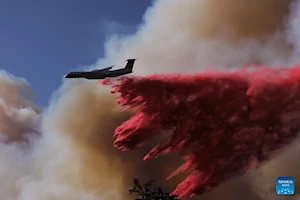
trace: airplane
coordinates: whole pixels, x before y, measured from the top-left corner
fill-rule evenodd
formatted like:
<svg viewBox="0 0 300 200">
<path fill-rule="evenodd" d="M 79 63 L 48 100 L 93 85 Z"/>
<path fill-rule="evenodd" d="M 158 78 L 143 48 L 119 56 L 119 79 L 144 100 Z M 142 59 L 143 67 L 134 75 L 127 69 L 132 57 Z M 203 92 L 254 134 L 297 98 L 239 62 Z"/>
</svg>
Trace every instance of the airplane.
<svg viewBox="0 0 300 200">
<path fill-rule="evenodd" d="M 103 69 L 95 70 L 84 72 L 85 71 L 77 72 L 71 72 L 65 75 L 64 78 L 77 78 L 96 79 L 103 79 L 109 77 L 116 77 L 127 74 L 132 73 L 132 69 L 135 61 L 137 59 L 126 59 L 127 63 L 125 67 L 126 68 L 110 71 L 110 70 L 113 66 L 108 67 Z"/>
</svg>

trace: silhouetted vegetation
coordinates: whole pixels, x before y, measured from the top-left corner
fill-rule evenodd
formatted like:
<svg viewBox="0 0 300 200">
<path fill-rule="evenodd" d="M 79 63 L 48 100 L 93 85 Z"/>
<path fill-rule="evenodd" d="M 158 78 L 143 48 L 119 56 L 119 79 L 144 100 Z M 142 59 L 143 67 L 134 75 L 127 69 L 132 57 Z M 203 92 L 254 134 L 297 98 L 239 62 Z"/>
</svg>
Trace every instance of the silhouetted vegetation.
<svg viewBox="0 0 300 200">
<path fill-rule="evenodd" d="M 153 185 L 152 185 L 155 181 L 153 180 L 148 182 L 144 184 L 140 184 L 139 180 L 136 178 L 134 178 L 133 181 L 134 185 L 133 189 L 129 190 L 130 194 L 135 193 L 140 197 L 135 199 L 138 200 L 179 200 L 178 196 L 168 193 L 164 193 L 161 188 L 153 188 Z"/>
</svg>

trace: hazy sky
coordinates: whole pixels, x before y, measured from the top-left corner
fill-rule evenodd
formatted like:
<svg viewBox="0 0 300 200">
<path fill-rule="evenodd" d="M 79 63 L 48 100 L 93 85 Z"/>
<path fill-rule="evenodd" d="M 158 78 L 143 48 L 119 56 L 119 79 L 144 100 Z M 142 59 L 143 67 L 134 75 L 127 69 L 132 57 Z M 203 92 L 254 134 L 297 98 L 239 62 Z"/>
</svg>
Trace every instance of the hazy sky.
<svg viewBox="0 0 300 200">
<path fill-rule="evenodd" d="M 42 106 L 46 106 L 50 95 L 61 84 L 62 76 L 71 70 L 84 65 L 91 65 L 99 58 L 103 57 L 103 46 L 105 39 L 105 35 L 115 32 L 128 33 L 132 33 L 136 31 L 136 26 L 141 22 L 143 14 L 152 1 L 150 0 L 52 0 L 0 0 L 0 68 L 6 70 L 14 75 L 23 77 L 29 81 L 33 88 L 36 94 L 36 102 Z"/>
</svg>

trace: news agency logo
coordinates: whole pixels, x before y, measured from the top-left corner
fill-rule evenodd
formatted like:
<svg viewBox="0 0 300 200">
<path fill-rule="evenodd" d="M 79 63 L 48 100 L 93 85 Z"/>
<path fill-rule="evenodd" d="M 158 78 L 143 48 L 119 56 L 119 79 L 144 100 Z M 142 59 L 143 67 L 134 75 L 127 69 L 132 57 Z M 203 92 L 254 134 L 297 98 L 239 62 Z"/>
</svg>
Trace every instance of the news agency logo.
<svg viewBox="0 0 300 200">
<path fill-rule="evenodd" d="M 284 177 L 278 177 L 276 183 L 276 191 L 278 195 L 293 195 L 295 192 L 295 188 L 294 179 L 295 178 L 286 176 Z"/>
</svg>

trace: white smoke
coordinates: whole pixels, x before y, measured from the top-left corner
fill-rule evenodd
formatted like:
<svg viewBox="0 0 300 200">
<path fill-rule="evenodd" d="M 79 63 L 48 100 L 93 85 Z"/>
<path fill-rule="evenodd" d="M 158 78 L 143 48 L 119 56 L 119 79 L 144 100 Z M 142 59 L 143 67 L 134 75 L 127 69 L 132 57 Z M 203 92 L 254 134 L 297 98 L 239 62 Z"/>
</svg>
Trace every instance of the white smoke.
<svg viewBox="0 0 300 200">
<path fill-rule="evenodd" d="M 288 64 L 291 49 L 288 44 L 288 39 L 286 35 L 291 33 L 281 30 L 275 26 L 273 30 L 264 30 L 267 38 L 250 36 L 240 30 L 235 30 L 239 24 L 234 27 L 227 27 L 232 23 L 233 19 L 229 18 L 222 19 L 223 16 L 213 15 L 215 14 L 211 9 L 212 5 L 217 7 L 214 9 L 218 11 L 222 9 L 222 3 L 218 5 L 216 0 L 210 2 L 206 0 L 198 1 L 200 0 L 180 1 L 182 0 L 166 1 L 156 1 L 156 4 L 148 9 L 144 17 L 145 23 L 134 36 L 124 37 L 115 35 L 106 43 L 106 58 L 99 60 L 98 66 L 103 65 L 107 60 L 117 62 L 118 66 L 122 66 L 125 59 L 133 57 L 139 59 L 134 69 L 136 74 L 143 75 L 151 73 L 166 73 L 175 72 L 188 73 L 202 70 L 207 67 L 220 69 L 221 70 L 244 66 L 249 64 L 258 63 L 268 65 L 283 65 Z M 243 14 L 250 19 L 257 7 L 262 6 L 267 3 L 273 5 L 270 9 L 274 9 L 274 13 L 265 16 L 269 18 L 279 16 L 275 20 L 280 20 L 280 14 L 275 11 L 276 4 L 268 0 L 263 0 L 255 8 L 251 8 Z M 228 12 L 233 12 L 233 16 L 244 3 L 247 7 L 247 1 L 227 0 L 225 2 L 233 4 Z M 262 18 L 261 22 L 254 18 L 249 25 L 258 30 L 267 25 Z M 297 27 L 295 18 L 291 18 L 292 30 Z M 290 41 L 294 44 L 298 35 L 292 34 L 296 36 Z M 262 17 L 267 14 L 261 13 L 256 13 Z M 290 1 L 286 1 L 286 8 Z M 277 6 L 281 6 L 279 2 Z"/>
<path fill-rule="evenodd" d="M 288 38 L 293 45 L 294 43 L 295 49 L 290 58 L 290 64 L 292 65 L 297 64 L 299 63 L 300 49 L 300 39 L 299 41 L 300 35 L 300 27 L 299 23 L 300 17 L 300 1 L 298 0 L 296 2 L 295 0 L 291 6 L 292 11 L 289 19 L 289 24 L 287 25 L 288 29 L 287 34 Z"/>
</svg>

